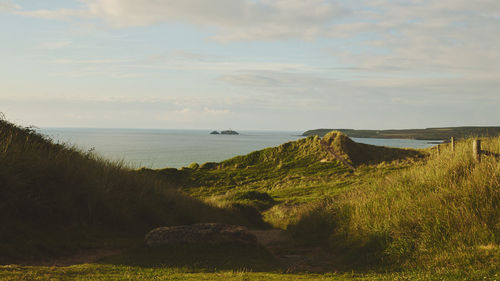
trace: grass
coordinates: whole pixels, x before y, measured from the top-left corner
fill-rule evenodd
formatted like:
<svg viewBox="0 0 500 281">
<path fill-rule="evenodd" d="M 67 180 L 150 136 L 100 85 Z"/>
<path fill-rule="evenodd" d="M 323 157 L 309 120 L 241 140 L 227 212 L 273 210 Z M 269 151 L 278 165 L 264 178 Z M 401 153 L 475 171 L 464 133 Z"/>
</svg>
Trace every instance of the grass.
<svg viewBox="0 0 500 281">
<path fill-rule="evenodd" d="M 234 210 L 217 208 L 175 191 L 175 182 L 169 182 L 152 175 L 144 175 L 128 168 L 121 163 L 108 161 L 90 152 L 86 152 L 65 144 L 56 143 L 37 133 L 31 128 L 22 128 L 0 119 L 0 220 L 2 224 L 0 235 L 0 263 L 7 261 L 37 259 L 66 254 L 88 247 L 110 247 L 119 246 L 119 241 L 142 239 L 143 235 L 153 227 L 204 222 L 221 222 L 246 225 L 252 224 Z"/>
<path fill-rule="evenodd" d="M 297 223 L 289 229 L 297 238 L 329 245 L 331 251 L 343 256 L 343 263 L 348 264 L 394 266 L 404 268 L 465 267 L 493 267 L 487 270 L 499 271 L 500 213 L 500 162 L 493 157 L 483 157 L 481 164 L 472 159 L 471 140 L 465 140 L 457 144 L 455 153 L 443 148 L 443 152 L 411 167 L 383 177 L 378 177 L 342 194 L 312 204 L 300 214 Z M 483 139 L 483 149 L 497 153 L 500 151 L 500 138 Z"/>
<path fill-rule="evenodd" d="M 107 161 L 90 152 L 81 151 L 69 145 L 55 143 L 29 128 L 21 128 L 1 119 L 0 131 L 0 217 L 3 226 L 0 235 L 0 264 L 36 261 L 77 252 L 83 249 L 117 248 L 126 249 L 121 254 L 102 259 L 95 263 L 61 267 L 27 266 L 16 265 L 0 266 L 0 279 L 13 280 L 107 280 L 111 279 L 208 280 L 499 280 L 500 250 L 500 164 L 497 159 L 486 156 L 480 164 L 472 160 L 470 140 L 458 143 L 454 154 L 444 146 L 439 157 L 428 150 L 411 150 L 393 149 L 358 144 L 339 133 L 328 134 L 323 140 L 347 161 L 357 168 L 353 171 L 324 150 L 318 137 L 311 137 L 229 159 L 220 163 L 193 164 L 183 169 L 132 170 L 120 163 Z M 142 238 L 153 227 L 192 223 L 196 222 L 222 222 L 264 228 L 272 226 L 284 229 L 296 240 L 284 242 L 279 251 L 292 254 L 302 249 L 319 249 L 322 253 L 312 258 L 328 258 L 324 263 L 332 266 L 319 268 L 330 273 L 316 274 L 301 272 L 277 259 L 264 248 L 238 245 L 171 245 L 154 249 L 143 247 Z M 500 153 L 500 138 L 483 139 L 483 149 L 496 153 Z"/>
<path fill-rule="evenodd" d="M 366 280 L 413 280 L 417 281 L 440 280 L 498 280 L 498 273 L 473 270 L 449 269 L 433 271 L 423 271 L 417 270 L 401 272 L 389 272 L 385 273 L 369 272 L 365 273 L 349 272 L 316 274 L 312 273 L 261 272 L 223 270 L 212 272 L 198 272 L 187 269 L 165 267 L 161 268 L 100 264 L 85 264 L 66 267 L 49 267 L 27 266 L 0 266 L 0 279 L 5 280 L 220 280 L 224 281 L 229 280 L 241 281 L 252 280 Z"/>
<path fill-rule="evenodd" d="M 275 147 L 253 152 L 247 155 L 235 157 L 219 163 L 210 163 L 211 168 L 202 169 L 198 164 L 180 170 L 168 169 L 155 171 L 143 170 L 143 172 L 159 175 L 169 181 L 176 180 L 182 191 L 194 197 L 202 199 L 214 206 L 247 206 L 247 210 L 254 208 L 253 212 L 246 212 L 250 221 L 261 213 L 264 220 L 272 226 L 286 229 L 288 225 L 294 221 L 302 205 L 340 194 L 365 181 L 406 167 L 427 154 L 423 151 L 404 149 L 388 148 L 356 143 L 338 132 L 333 132 L 322 138 L 344 159 L 358 168 L 354 171 L 345 166 L 322 148 L 319 137 L 309 137 Z M 244 198 L 240 196 L 254 194 L 252 198 Z"/>
<path fill-rule="evenodd" d="M 350 270 L 317 273 L 303 272 L 298 272 L 291 268 L 284 267 L 264 249 L 242 245 L 220 245 L 198 244 L 196 245 L 175 245 L 153 248 L 138 247 L 119 255 L 101 259 L 95 263 L 61 267 L 51 266 L 26 266 L 14 265 L 0 266 L 0 280 L 7 280 L 173 280 L 493 280 L 499 276 L 497 271 L 489 270 L 479 270 L 475 268 L 443 268 L 431 270 L 384 271 Z"/>
</svg>

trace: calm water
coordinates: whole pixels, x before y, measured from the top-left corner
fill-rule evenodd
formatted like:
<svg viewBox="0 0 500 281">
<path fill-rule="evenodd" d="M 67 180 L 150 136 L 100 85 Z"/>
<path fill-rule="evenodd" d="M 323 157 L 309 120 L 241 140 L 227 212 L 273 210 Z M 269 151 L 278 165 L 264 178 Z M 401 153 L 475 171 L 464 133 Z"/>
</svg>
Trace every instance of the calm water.
<svg viewBox="0 0 500 281">
<path fill-rule="evenodd" d="M 286 142 L 298 139 L 302 132 L 286 131 L 275 132 L 267 131 L 239 131 L 241 135 L 210 135 L 208 130 L 172 130 L 128 129 L 95 129 L 43 128 L 40 133 L 46 134 L 57 141 L 73 144 L 84 150 L 95 148 L 96 152 L 107 158 L 115 160 L 123 160 L 132 167 L 143 167 L 156 168 L 173 167 L 177 168 L 186 166 L 193 162 L 201 163 L 210 162 L 218 162 L 239 155 L 243 155 L 256 150 L 279 145 Z M 355 141 L 364 143 L 397 147 L 407 147 L 420 148 L 433 146 L 426 141 L 385 139 L 354 139 Z"/>
</svg>

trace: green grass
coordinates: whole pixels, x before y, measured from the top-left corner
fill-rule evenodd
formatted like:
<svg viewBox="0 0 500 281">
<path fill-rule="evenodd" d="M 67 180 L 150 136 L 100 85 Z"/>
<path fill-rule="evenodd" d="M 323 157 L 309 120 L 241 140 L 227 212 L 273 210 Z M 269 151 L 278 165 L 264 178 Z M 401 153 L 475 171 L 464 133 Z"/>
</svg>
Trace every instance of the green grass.
<svg viewBox="0 0 500 281">
<path fill-rule="evenodd" d="M 229 280 L 241 281 L 252 280 L 374 280 L 412 280 L 417 281 L 440 280 L 496 280 L 500 277 L 498 273 L 485 271 L 456 269 L 447 269 L 431 271 L 421 271 L 417 270 L 400 272 L 377 273 L 373 272 L 361 273 L 352 272 L 344 273 L 325 273 L 321 274 L 307 273 L 260 272 L 224 270 L 213 272 L 198 272 L 188 269 L 163 267 L 163 268 L 116 265 L 84 264 L 67 267 L 55 267 L 21 266 L 16 265 L 8 266 L 0 266 L 0 279 L 5 280 L 220 280 L 224 281 Z"/>
<path fill-rule="evenodd" d="M 332 132 L 323 139 L 348 162 L 356 166 L 355 172 L 338 161 L 323 148 L 318 137 L 309 137 L 275 147 L 253 152 L 247 155 L 235 157 L 219 163 L 211 163 L 211 168 L 202 168 L 195 164 L 181 170 L 167 169 L 155 171 L 143 170 L 143 173 L 160 175 L 169 181 L 176 180 L 183 192 L 217 206 L 239 206 L 244 205 L 259 211 L 266 222 L 276 227 L 286 229 L 288 225 L 294 221 L 302 205 L 342 193 L 367 180 L 404 168 L 425 156 L 427 152 L 408 149 L 388 148 L 356 143 L 339 133 Z M 263 201 L 257 198 L 243 199 L 240 194 L 260 194 L 269 198 Z M 249 221 L 259 215 L 254 212 L 247 212 Z"/>
<path fill-rule="evenodd" d="M 499 277 L 498 273 L 490 268 L 435 268 L 431 270 L 386 271 L 382 269 L 375 270 L 346 270 L 318 273 L 298 272 L 293 268 L 287 268 L 281 264 L 263 248 L 235 244 L 226 245 L 195 244 L 197 245 L 173 245 L 156 248 L 137 247 L 116 256 L 108 257 L 91 264 L 85 264 L 62 267 L 46 266 L 22 266 L 16 265 L 0 266 L 0 280 L 169 280 L 493 280 Z"/>
</svg>

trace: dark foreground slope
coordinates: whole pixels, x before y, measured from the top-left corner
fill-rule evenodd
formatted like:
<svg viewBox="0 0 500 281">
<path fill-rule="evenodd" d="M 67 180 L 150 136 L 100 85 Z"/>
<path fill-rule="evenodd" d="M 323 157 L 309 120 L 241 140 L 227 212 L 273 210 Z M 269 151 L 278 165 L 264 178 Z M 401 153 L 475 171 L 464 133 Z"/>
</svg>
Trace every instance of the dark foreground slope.
<svg viewBox="0 0 500 281">
<path fill-rule="evenodd" d="M 141 237 L 153 227 L 200 222 L 228 222 L 242 224 L 248 224 L 238 215 L 228 211 L 211 207 L 197 200 L 178 193 L 166 182 L 151 175 L 146 176 L 130 170 L 119 163 L 107 161 L 92 153 L 83 152 L 73 147 L 61 144 L 57 144 L 28 128 L 22 128 L 0 119 L 0 263 L 62 254 L 86 247 L 100 247 L 109 243 L 113 243 L 124 237 Z"/>
<path fill-rule="evenodd" d="M 452 137 L 458 138 L 466 138 L 475 136 L 490 137 L 494 137 L 500 135 L 500 127 L 445 127 L 441 128 L 412 129 L 394 130 L 365 130 L 343 129 L 336 129 L 351 138 L 370 138 L 409 139 L 432 140 L 448 140 Z M 334 129 L 316 129 L 304 132 L 302 136 L 312 136 L 317 135 L 321 137 Z"/>
</svg>

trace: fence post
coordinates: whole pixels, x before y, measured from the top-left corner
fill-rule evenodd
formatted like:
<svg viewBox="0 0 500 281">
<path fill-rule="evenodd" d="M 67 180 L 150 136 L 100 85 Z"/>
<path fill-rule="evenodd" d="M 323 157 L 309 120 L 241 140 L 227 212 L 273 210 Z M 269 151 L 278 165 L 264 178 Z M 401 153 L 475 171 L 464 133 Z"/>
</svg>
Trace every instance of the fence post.
<svg viewBox="0 0 500 281">
<path fill-rule="evenodd" d="M 473 155 L 477 162 L 481 162 L 481 140 L 476 139 L 474 140 L 473 141 Z"/>
<path fill-rule="evenodd" d="M 437 155 L 440 155 L 440 147 L 439 143 L 436 147 L 437 151 Z"/>
<path fill-rule="evenodd" d="M 455 150 L 455 141 L 454 137 L 451 137 L 451 151 L 454 152 Z"/>
</svg>

